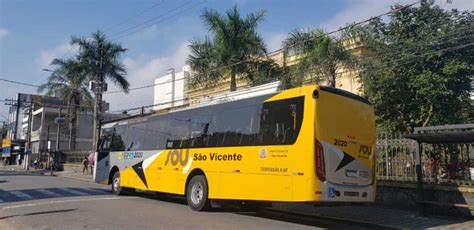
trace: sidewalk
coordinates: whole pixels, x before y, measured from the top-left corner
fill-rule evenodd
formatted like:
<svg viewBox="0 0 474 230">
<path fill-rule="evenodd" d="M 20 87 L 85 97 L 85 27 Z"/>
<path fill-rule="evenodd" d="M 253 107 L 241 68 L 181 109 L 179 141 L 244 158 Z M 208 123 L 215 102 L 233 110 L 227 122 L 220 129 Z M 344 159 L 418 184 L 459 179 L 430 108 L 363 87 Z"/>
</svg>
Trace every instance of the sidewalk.
<svg viewBox="0 0 474 230">
<path fill-rule="evenodd" d="M 80 180 L 82 181 L 93 182 L 93 175 L 89 174 L 82 174 L 82 172 L 70 171 L 62 171 L 58 172 L 54 172 L 54 174 L 55 176 L 67 178 L 72 179 Z"/>
<path fill-rule="evenodd" d="M 93 182 L 93 177 L 90 173 L 86 174 L 81 174 L 83 173 L 76 170 L 67 170 L 65 171 L 54 171 L 53 174 L 54 176 L 63 177 L 67 178 L 80 180 L 84 181 Z M 46 175 L 50 175 L 50 170 L 46 169 L 37 169 L 31 168 L 27 171 L 28 170 L 23 169 L 23 167 L 19 165 L 11 165 L 3 166 L 5 165 L 0 165 L 0 171 L 17 172 L 25 172 L 36 173 Z"/>
<path fill-rule="evenodd" d="M 388 228 L 417 229 L 474 229 L 474 220 L 460 219 L 454 219 L 447 217 L 421 216 L 417 214 L 416 210 L 403 210 L 390 207 L 375 205 L 348 205 L 326 206 L 317 206 L 306 204 L 277 203 L 273 205 L 274 210 L 289 211 L 311 216 L 336 220 L 363 223 L 373 227 Z"/>
<path fill-rule="evenodd" d="M 0 165 L 0 171 L 20 172 L 40 173 L 47 171 L 44 169 L 35 169 L 31 167 L 30 168 L 28 171 L 24 169 L 23 170 L 23 165 Z"/>
</svg>

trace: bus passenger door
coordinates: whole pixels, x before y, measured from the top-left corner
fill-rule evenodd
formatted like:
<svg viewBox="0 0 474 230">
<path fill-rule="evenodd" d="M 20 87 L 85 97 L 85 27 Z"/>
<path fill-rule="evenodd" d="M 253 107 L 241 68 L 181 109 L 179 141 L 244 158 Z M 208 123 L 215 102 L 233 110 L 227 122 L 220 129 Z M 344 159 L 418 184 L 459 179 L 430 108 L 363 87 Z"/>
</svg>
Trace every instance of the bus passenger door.
<svg viewBox="0 0 474 230">
<path fill-rule="evenodd" d="M 166 150 L 161 154 L 165 154 L 164 155 L 159 162 L 156 168 L 157 184 L 157 189 L 161 192 L 176 193 L 177 191 L 178 172 L 179 172 L 180 168 L 179 162 L 174 161 L 180 156 L 180 150 Z"/>
</svg>

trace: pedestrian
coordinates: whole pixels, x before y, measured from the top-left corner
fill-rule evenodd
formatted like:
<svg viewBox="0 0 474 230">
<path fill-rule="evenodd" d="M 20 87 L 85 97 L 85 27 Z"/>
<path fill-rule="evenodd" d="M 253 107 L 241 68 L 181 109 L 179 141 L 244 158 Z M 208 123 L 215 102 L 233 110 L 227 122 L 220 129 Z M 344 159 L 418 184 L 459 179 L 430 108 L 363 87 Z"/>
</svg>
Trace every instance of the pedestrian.
<svg viewBox="0 0 474 230">
<path fill-rule="evenodd" d="M 94 162 L 94 158 L 95 154 L 93 152 L 89 154 L 88 157 L 88 161 L 90 168 L 90 174 L 93 175 Z"/>
<path fill-rule="evenodd" d="M 83 174 L 84 174 L 88 171 L 88 167 L 89 163 L 88 158 L 89 157 L 85 156 L 82 162 L 83 168 Z"/>
<path fill-rule="evenodd" d="M 54 154 L 53 157 L 50 158 L 50 163 L 49 161 L 50 169 L 50 175 L 53 176 L 53 172 L 55 169 L 55 163 Z"/>
</svg>

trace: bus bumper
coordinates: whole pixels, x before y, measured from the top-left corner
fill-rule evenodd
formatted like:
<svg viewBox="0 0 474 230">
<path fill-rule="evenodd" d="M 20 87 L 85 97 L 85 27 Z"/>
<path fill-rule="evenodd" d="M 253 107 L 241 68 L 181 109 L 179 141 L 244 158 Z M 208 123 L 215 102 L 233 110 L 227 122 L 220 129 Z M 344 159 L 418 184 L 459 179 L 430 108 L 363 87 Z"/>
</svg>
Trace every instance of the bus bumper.
<svg viewBox="0 0 474 230">
<path fill-rule="evenodd" d="M 326 181 L 321 184 L 320 191 L 316 192 L 320 194 L 320 201 L 325 202 L 375 202 L 375 185 L 360 185 L 362 186 L 354 185 L 344 185 L 336 184 Z"/>
</svg>

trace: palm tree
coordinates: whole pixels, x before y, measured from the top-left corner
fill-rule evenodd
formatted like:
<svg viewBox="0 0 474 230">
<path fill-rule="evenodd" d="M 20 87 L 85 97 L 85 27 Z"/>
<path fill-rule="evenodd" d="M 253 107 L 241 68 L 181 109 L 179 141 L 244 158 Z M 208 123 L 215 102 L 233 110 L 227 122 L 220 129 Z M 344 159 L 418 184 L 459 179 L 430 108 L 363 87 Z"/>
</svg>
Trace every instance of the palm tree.
<svg viewBox="0 0 474 230">
<path fill-rule="evenodd" d="M 342 40 L 327 35 L 324 31 L 319 29 L 315 30 L 300 30 L 300 29 L 290 33 L 283 43 L 284 50 L 286 55 L 299 55 L 298 59 L 298 63 L 291 67 L 291 79 L 282 79 L 282 82 L 288 84 L 301 85 L 310 76 L 310 81 L 314 81 L 318 83 L 322 80 L 326 80 L 332 87 L 336 87 L 336 74 L 339 68 L 348 67 L 352 67 L 356 64 L 355 59 L 351 53 L 345 49 Z"/>
<path fill-rule="evenodd" d="M 225 15 L 223 15 L 214 10 L 210 9 L 204 11 L 201 17 L 204 23 L 208 28 L 211 33 L 211 37 L 206 37 L 202 40 L 192 40 L 190 46 L 191 52 L 187 61 L 195 73 L 193 78 L 190 83 L 193 85 L 201 85 L 207 87 L 212 86 L 224 78 L 230 75 L 230 91 L 236 91 L 236 77 L 239 75 L 248 80 L 252 80 L 253 75 L 248 72 L 255 66 L 255 62 L 248 59 L 266 54 L 266 48 L 262 38 L 257 32 L 257 26 L 263 19 L 265 15 L 265 11 L 260 11 L 255 13 L 251 13 L 242 18 L 236 4 L 232 9 L 228 10 Z"/>
<path fill-rule="evenodd" d="M 69 59 L 65 60 L 61 59 L 55 59 L 49 64 L 56 67 L 52 72 L 48 79 L 47 83 L 40 86 L 38 90 L 40 92 L 46 91 L 46 95 L 51 96 L 55 95 L 64 100 L 67 104 L 67 115 L 70 135 L 69 144 L 69 149 L 71 150 L 76 148 L 76 136 L 78 111 L 82 108 L 83 109 L 90 108 L 92 97 L 88 91 L 87 80 L 86 76 L 81 69 L 80 63 L 74 59 Z"/>
<path fill-rule="evenodd" d="M 107 80 L 112 82 L 128 94 L 129 90 L 130 84 L 125 77 L 126 71 L 124 64 L 120 60 L 121 56 L 127 49 L 123 48 L 121 44 L 115 43 L 107 39 L 104 33 L 98 31 L 93 33 L 91 39 L 75 37 L 72 37 L 70 44 L 79 46 L 79 53 L 77 57 L 80 61 L 84 71 L 88 77 L 88 79 L 96 82 L 98 86 L 99 90 L 95 91 L 94 121 L 93 146 L 95 151 L 97 148 L 97 142 L 99 134 L 98 123 L 100 120 L 99 115 L 101 108 L 103 86 Z"/>
<path fill-rule="evenodd" d="M 125 65 L 120 61 L 121 56 L 127 49 L 122 47 L 120 44 L 107 40 L 105 34 L 100 31 L 98 31 L 92 34 L 92 38 L 88 39 L 84 37 L 72 37 L 70 44 L 79 46 L 79 50 L 78 59 L 80 60 L 85 72 L 89 78 L 89 80 L 94 80 L 98 82 L 104 82 L 108 79 L 120 87 L 125 92 L 129 92 L 130 83 L 125 79 L 126 72 Z"/>
</svg>

